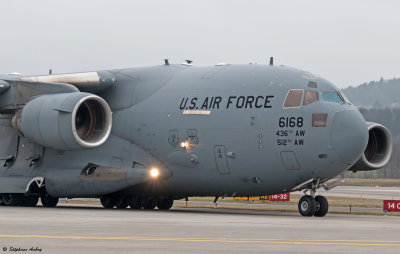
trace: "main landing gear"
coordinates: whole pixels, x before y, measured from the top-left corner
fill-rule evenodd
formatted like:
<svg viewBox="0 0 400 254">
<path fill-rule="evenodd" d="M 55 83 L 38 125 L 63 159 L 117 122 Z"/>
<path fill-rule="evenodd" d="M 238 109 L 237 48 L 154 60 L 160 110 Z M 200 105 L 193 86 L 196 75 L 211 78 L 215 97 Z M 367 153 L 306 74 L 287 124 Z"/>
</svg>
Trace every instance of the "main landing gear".
<svg viewBox="0 0 400 254">
<path fill-rule="evenodd" d="M 40 196 L 41 202 L 44 207 L 56 207 L 59 201 L 59 198 L 56 198 L 51 196 L 46 192 L 47 193 L 42 193 Z"/>
<path fill-rule="evenodd" d="M 127 208 L 128 206 L 133 209 L 140 209 L 151 210 L 156 208 L 156 207 L 160 210 L 168 210 L 173 206 L 174 200 L 173 198 L 166 198 L 146 197 L 126 196 L 122 196 L 106 195 L 100 197 L 100 202 L 104 208 L 113 208 L 115 207 L 121 209 Z"/>
<path fill-rule="evenodd" d="M 46 192 L 44 192 L 39 194 L 33 195 L 26 195 L 22 193 L 16 193 L 0 194 L 0 206 L 17 206 L 30 207 L 34 207 L 38 204 L 39 198 L 40 197 L 41 202 L 44 207 L 55 207 L 60 199 L 51 196 Z"/>
<path fill-rule="evenodd" d="M 0 205 L 9 206 L 19 206 L 30 207 L 34 207 L 37 205 L 39 197 L 37 196 L 25 196 L 27 195 L 20 193 L 22 194 L 17 193 L 19 194 L 0 194 Z"/>
</svg>

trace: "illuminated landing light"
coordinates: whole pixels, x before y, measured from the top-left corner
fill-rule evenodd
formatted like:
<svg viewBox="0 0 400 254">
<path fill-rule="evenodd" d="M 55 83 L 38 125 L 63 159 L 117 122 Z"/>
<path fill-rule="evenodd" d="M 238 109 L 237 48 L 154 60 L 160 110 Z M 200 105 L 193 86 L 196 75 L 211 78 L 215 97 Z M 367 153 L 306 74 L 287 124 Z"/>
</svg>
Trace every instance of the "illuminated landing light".
<svg viewBox="0 0 400 254">
<path fill-rule="evenodd" d="M 159 169 L 155 168 L 152 168 L 150 171 L 150 176 L 153 178 L 158 178 L 160 174 L 160 173 Z"/>
<path fill-rule="evenodd" d="M 187 143 L 185 142 L 181 142 L 180 146 L 183 148 L 186 148 L 187 147 Z"/>
</svg>

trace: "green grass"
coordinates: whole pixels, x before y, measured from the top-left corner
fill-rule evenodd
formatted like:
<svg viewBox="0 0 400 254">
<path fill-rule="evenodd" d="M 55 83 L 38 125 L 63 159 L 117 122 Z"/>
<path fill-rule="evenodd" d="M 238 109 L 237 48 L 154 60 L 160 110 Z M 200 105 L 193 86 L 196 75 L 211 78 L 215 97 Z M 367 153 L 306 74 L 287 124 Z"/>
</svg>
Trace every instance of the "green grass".
<svg viewBox="0 0 400 254">
<path fill-rule="evenodd" d="M 345 178 L 345 183 L 342 185 L 347 186 L 364 186 L 373 187 L 377 186 L 382 187 L 400 187 L 400 179 L 371 179 L 351 178 Z"/>
</svg>

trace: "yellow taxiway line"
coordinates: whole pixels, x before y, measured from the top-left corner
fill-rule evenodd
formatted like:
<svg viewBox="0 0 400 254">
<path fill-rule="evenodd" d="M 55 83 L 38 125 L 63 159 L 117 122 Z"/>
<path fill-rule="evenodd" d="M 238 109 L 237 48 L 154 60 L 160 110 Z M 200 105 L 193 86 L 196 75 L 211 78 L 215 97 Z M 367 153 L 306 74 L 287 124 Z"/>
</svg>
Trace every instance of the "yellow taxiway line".
<svg viewBox="0 0 400 254">
<path fill-rule="evenodd" d="M 96 240 L 119 240 L 142 241 L 160 241 L 183 242 L 204 242 L 227 243 L 254 243 L 277 244 L 294 244 L 317 245 L 345 245 L 368 246 L 400 246 L 400 241 L 369 240 L 324 240 L 316 239 L 318 240 L 295 239 L 241 239 L 219 238 L 185 238 L 163 237 L 121 237 L 91 236 L 73 236 L 39 235 L 0 235 L 0 238 L 26 238 L 49 239 L 73 239 Z"/>
</svg>

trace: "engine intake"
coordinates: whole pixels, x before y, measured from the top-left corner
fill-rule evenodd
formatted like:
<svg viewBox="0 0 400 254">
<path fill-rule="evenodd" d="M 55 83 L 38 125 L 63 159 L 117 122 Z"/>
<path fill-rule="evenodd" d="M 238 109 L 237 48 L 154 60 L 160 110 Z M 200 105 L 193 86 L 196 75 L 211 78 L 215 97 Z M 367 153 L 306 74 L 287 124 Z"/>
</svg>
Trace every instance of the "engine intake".
<svg viewBox="0 0 400 254">
<path fill-rule="evenodd" d="M 369 138 L 367 146 L 363 154 L 359 160 L 350 168 L 348 170 L 353 172 L 360 171 L 369 171 L 379 169 L 384 167 L 389 161 L 391 157 L 392 151 L 392 138 L 390 132 L 382 125 L 376 123 L 368 122 L 367 123 L 369 134 Z"/>
<path fill-rule="evenodd" d="M 97 147 L 103 144 L 108 138 L 111 132 L 112 120 L 112 113 L 106 101 L 100 97 L 89 93 L 76 92 L 75 93 L 52 94 L 39 96 L 33 99 L 26 104 L 23 109 L 16 114 L 13 119 L 13 126 L 19 130 L 27 138 L 43 146 L 59 150 L 74 150 Z"/>
</svg>

